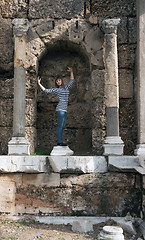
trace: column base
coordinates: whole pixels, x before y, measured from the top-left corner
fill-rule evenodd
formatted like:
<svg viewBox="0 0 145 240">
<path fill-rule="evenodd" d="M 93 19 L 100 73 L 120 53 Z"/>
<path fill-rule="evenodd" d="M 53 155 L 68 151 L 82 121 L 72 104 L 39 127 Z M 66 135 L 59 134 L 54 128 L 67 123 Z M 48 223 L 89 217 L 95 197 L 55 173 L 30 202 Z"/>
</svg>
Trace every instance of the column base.
<svg viewBox="0 0 145 240">
<path fill-rule="evenodd" d="M 123 155 L 124 144 L 121 138 L 122 137 L 116 136 L 109 136 L 111 137 L 106 137 L 106 138 L 103 145 L 104 151 L 103 155 L 107 156 L 110 155 Z"/>
<path fill-rule="evenodd" d="M 30 155 L 30 144 L 25 137 L 12 137 L 12 138 L 8 143 L 8 155 Z"/>
<path fill-rule="evenodd" d="M 138 156 L 145 156 L 145 144 L 138 144 L 136 147 L 135 151 L 134 149 L 134 154 Z"/>
<path fill-rule="evenodd" d="M 56 156 L 60 156 L 58 155 L 64 156 L 69 155 L 67 156 L 73 155 L 74 152 L 67 146 L 54 146 L 52 152 L 51 150 L 51 154 L 49 155 Z"/>
</svg>

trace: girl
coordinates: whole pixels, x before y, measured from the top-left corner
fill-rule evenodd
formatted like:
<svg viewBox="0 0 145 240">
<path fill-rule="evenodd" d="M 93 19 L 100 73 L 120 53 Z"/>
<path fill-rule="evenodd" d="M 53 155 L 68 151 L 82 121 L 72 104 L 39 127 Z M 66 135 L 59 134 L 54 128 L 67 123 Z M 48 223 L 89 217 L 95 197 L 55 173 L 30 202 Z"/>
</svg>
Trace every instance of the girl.
<svg viewBox="0 0 145 240">
<path fill-rule="evenodd" d="M 57 138 L 57 145 L 62 146 L 68 146 L 64 143 L 63 142 L 62 138 L 63 132 L 63 130 L 65 126 L 67 115 L 67 110 L 69 94 L 69 89 L 72 85 L 74 81 L 74 77 L 72 68 L 68 66 L 67 71 L 70 72 L 70 82 L 65 86 L 62 79 L 58 77 L 57 78 L 55 81 L 56 88 L 46 89 L 44 88 L 40 82 L 41 82 L 41 78 L 39 76 L 37 79 L 38 84 L 42 90 L 43 91 L 46 93 L 56 93 L 59 99 L 59 102 L 56 108 L 57 118 L 57 128 L 56 132 Z"/>
</svg>

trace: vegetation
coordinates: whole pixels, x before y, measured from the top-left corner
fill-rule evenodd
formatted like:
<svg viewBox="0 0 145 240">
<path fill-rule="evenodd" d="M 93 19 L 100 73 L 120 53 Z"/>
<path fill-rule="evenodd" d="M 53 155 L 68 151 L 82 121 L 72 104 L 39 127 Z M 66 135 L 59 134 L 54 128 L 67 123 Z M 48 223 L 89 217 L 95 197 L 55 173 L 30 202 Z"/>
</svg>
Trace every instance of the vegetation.
<svg viewBox="0 0 145 240">
<path fill-rule="evenodd" d="M 30 154 L 32 155 L 50 155 L 50 151 L 40 150 L 42 149 L 35 149 L 37 150 L 33 153 Z"/>
</svg>

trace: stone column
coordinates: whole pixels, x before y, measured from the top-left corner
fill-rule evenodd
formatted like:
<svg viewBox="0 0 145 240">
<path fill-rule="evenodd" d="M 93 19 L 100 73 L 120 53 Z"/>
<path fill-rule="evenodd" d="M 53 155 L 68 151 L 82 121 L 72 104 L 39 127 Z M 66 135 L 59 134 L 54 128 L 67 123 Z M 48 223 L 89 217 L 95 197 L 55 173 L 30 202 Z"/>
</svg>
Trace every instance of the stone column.
<svg viewBox="0 0 145 240">
<path fill-rule="evenodd" d="M 105 77 L 105 86 L 106 104 L 106 108 L 107 130 L 107 135 L 103 145 L 104 149 L 104 155 L 122 155 L 123 153 L 124 144 L 119 135 L 119 94 L 118 73 L 118 67 L 117 46 L 117 25 L 119 24 L 120 20 L 121 19 L 109 19 L 103 21 L 103 27 L 105 34 L 105 72 L 106 70 Z"/>
<path fill-rule="evenodd" d="M 26 19 L 15 19 L 11 21 L 14 26 L 13 29 L 14 38 L 15 42 L 14 55 L 14 95 L 13 116 L 13 136 L 11 140 L 8 144 L 8 154 L 11 155 L 29 155 L 29 143 L 25 138 L 25 97 L 26 91 L 25 76 L 25 61 L 26 57 L 25 50 L 26 40 L 26 36 L 28 28 L 28 20 Z"/>
<path fill-rule="evenodd" d="M 137 3 L 137 15 L 138 25 L 137 44 L 137 105 L 138 125 L 138 144 L 136 147 L 135 154 L 138 155 L 145 155 L 145 1 L 143 0 L 138 0 Z"/>
</svg>

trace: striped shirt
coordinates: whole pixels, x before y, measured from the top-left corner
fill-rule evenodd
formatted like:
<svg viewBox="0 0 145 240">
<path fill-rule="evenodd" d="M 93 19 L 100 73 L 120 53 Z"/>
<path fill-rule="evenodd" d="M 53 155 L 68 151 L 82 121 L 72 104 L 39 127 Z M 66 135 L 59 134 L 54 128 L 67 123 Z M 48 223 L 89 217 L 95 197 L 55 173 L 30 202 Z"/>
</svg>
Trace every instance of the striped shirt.
<svg viewBox="0 0 145 240">
<path fill-rule="evenodd" d="M 63 111 L 67 112 L 68 101 L 69 95 L 69 89 L 72 85 L 74 81 L 72 78 L 69 83 L 63 88 L 57 88 L 45 89 L 44 92 L 47 93 L 56 93 L 59 99 L 59 102 L 56 108 L 56 111 Z"/>
</svg>

